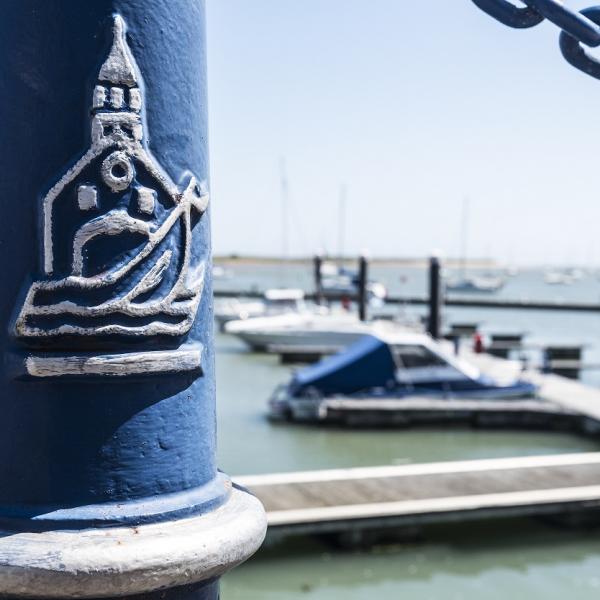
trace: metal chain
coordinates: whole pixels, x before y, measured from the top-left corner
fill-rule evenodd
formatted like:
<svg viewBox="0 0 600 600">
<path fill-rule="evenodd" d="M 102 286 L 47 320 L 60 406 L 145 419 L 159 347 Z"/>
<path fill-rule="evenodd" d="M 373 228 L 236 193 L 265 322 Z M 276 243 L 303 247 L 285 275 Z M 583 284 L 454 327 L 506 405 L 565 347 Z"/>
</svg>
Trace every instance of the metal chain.
<svg viewBox="0 0 600 600">
<path fill-rule="evenodd" d="M 521 0 L 523 7 L 519 7 L 508 0 L 472 0 L 475 5 L 488 14 L 507 26 L 522 29 L 534 27 L 545 20 L 552 22 L 562 30 L 560 36 L 560 49 L 565 59 L 572 65 L 590 76 L 600 79 L 600 62 L 585 50 L 582 44 L 589 47 L 595 47 L 600 46 L 600 6 L 591 7 L 578 12 L 565 6 L 561 0 Z"/>
</svg>

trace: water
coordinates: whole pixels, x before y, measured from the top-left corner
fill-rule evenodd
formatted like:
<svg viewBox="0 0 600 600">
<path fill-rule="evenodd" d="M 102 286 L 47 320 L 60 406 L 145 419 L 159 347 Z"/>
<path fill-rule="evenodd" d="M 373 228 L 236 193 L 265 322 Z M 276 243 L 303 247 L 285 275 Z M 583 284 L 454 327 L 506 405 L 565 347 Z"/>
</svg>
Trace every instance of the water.
<svg viewBox="0 0 600 600">
<path fill-rule="evenodd" d="M 262 552 L 248 563 L 228 574 L 221 583 L 223 600 L 369 600 L 373 599 L 446 600 L 528 600 L 536 599 L 553 600 L 596 600 L 600 592 L 600 537 L 594 532 L 561 530 L 527 521 L 512 521 L 508 527 L 506 522 L 438 528 L 427 532 L 427 542 L 376 547 L 368 552 L 332 552 L 331 548 L 313 541 L 296 542 L 293 548 L 277 547 Z"/>
<path fill-rule="evenodd" d="M 572 600 L 596 598 L 600 592 L 600 536 L 592 531 L 573 531 L 529 521 L 516 523 L 474 524 L 428 530 L 426 542 L 377 547 L 367 552 L 338 551 L 313 540 L 289 540 L 286 545 L 260 551 L 256 558 L 224 577 L 222 589 L 223 600 L 290 600 L 305 598 L 357 600 L 375 598 L 446 599 L 546 598 L 563 598 L 567 593 Z M 228 474 L 241 474 L 528 455 L 598 450 L 597 445 L 588 439 L 563 433 L 492 431 L 449 428 L 398 430 L 394 431 L 326 429 L 310 426 L 271 424 L 266 419 L 266 400 L 277 384 L 289 379 L 290 368 L 280 365 L 277 358 L 248 353 L 239 341 L 220 334 L 216 335 L 218 388 L 219 464 Z M 448 321 L 475 321 L 491 331 L 526 331 L 534 342 L 586 342 L 585 360 L 600 359 L 600 317 L 594 314 L 529 311 L 455 309 L 445 311 Z M 220 282 L 218 286 L 263 288 L 278 285 L 310 286 L 310 270 L 296 266 L 287 270 L 285 283 L 277 266 L 236 268 L 236 280 Z M 530 293 L 532 298 L 555 298 L 556 288 L 544 285 L 541 272 L 520 273 L 519 293 Z M 570 300 L 591 302 L 600 298 L 600 283 L 591 277 L 561 292 L 575 295 Z M 408 276 L 414 288 L 404 293 L 425 293 L 425 271 L 413 269 Z M 600 386 L 600 370 L 585 372 L 586 382 Z M 395 270 L 382 270 L 389 286 Z"/>
</svg>

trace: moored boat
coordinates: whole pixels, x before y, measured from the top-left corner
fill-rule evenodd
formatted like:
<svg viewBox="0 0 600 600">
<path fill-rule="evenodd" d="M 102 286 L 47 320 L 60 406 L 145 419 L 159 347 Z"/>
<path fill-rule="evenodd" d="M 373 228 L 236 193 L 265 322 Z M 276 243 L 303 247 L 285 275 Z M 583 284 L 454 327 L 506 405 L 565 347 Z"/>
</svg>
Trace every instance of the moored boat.
<svg viewBox="0 0 600 600">
<path fill-rule="evenodd" d="M 355 314 L 343 311 L 331 311 L 316 309 L 301 312 L 229 322 L 224 327 L 225 332 L 234 335 L 246 343 L 252 350 L 261 352 L 278 351 L 283 349 L 300 351 L 309 348 L 317 354 L 332 354 L 345 348 L 366 335 L 381 331 L 411 331 L 410 326 L 391 321 L 362 322 Z"/>
<path fill-rule="evenodd" d="M 273 288 L 266 291 L 263 298 L 252 300 L 245 300 L 237 298 L 222 299 L 216 302 L 214 315 L 220 329 L 223 330 L 226 323 L 233 321 L 250 319 L 265 316 L 269 316 L 290 313 L 301 312 L 305 310 L 304 293 L 301 289 L 283 288 Z"/>
<path fill-rule="evenodd" d="M 353 296 L 358 293 L 359 283 L 359 277 L 357 272 L 343 267 L 339 267 L 330 263 L 325 263 L 321 268 L 322 278 L 322 291 L 325 296 L 333 297 L 346 296 Z M 380 281 L 367 281 L 366 289 L 369 301 L 384 301 L 387 296 L 387 289 Z"/>
<path fill-rule="evenodd" d="M 289 383 L 279 387 L 274 393 L 269 402 L 271 418 L 324 421 L 327 401 L 344 398 L 353 400 L 358 404 L 372 400 L 385 401 L 411 400 L 417 397 L 439 400 L 465 399 L 486 401 L 531 398 L 536 395 L 537 389 L 535 385 L 524 379 L 502 382 L 495 380 L 467 362 L 455 356 L 440 343 L 423 334 L 397 332 L 365 336 L 347 349 L 312 366 L 297 371 Z"/>
<path fill-rule="evenodd" d="M 505 280 L 502 276 L 488 275 L 479 275 L 481 276 L 464 277 L 457 280 L 451 280 L 446 283 L 446 290 L 453 292 L 478 293 L 493 293 L 498 291 L 505 285 Z"/>
<path fill-rule="evenodd" d="M 575 269 L 568 269 L 564 270 L 550 270 L 544 273 L 544 282 L 549 285 L 571 285 L 581 279 L 582 275 L 580 271 Z"/>
</svg>

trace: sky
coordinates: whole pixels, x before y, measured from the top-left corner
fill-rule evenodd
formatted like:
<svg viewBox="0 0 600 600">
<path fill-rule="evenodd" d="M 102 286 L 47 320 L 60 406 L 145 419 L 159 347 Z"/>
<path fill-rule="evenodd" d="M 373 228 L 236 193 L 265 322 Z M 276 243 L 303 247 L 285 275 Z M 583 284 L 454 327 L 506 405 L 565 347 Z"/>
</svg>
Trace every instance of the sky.
<svg viewBox="0 0 600 600">
<path fill-rule="evenodd" d="M 319 250 L 353 255 L 365 250 L 373 257 L 419 257 L 435 251 L 452 258 L 460 253 L 463 204 L 468 201 L 466 246 L 469 258 L 489 257 L 513 265 L 568 264 L 600 265 L 600 82 L 576 70 L 563 59 L 558 48 L 558 28 L 546 22 L 530 30 L 510 30 L 482 12 L 469 0 L 207 0 L 212 220 L 214 254 L 311 255 Z M 346 187 L 345 220 L 340 217 L 341 188 Z M 566 0 L 568 6 L 580 9 L 590 3 Z M 287 180 L 287 193 L 282 193 L 282 172 Z M 343 245 L 339 239 L 340 223 L 344 223 Z"/>
</svg>

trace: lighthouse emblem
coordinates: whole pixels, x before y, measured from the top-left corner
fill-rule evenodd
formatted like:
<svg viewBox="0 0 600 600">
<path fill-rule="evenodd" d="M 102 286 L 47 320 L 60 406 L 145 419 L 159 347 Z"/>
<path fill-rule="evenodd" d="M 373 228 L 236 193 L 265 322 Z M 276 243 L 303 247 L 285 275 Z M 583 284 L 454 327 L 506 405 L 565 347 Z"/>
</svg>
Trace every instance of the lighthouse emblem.
<svg viewBox="0 0 600 600">
<path fill-rule="evenodd" d="M 27 374 L 36 377 L 95 375 L 115 376 L 200 369 L 201 348 L 185 342 L 195 318 L 203 290 L 206 257 L 193 249 L 194 230 L 208 206 L 207 185 L 188 171 L 178 186 L 150 153 L 145 137 L 143 88 L 140 73 L 126 40 L 126 26 L 121 16 L 114 16 L 112 48 L 101 67 L 92 97 L 90 147 L 43 197 L 41 202 L 42 276 L 30 285 L 14 325 L 15 338 L 30 351 L 25 361 Z"/>
</svg>

